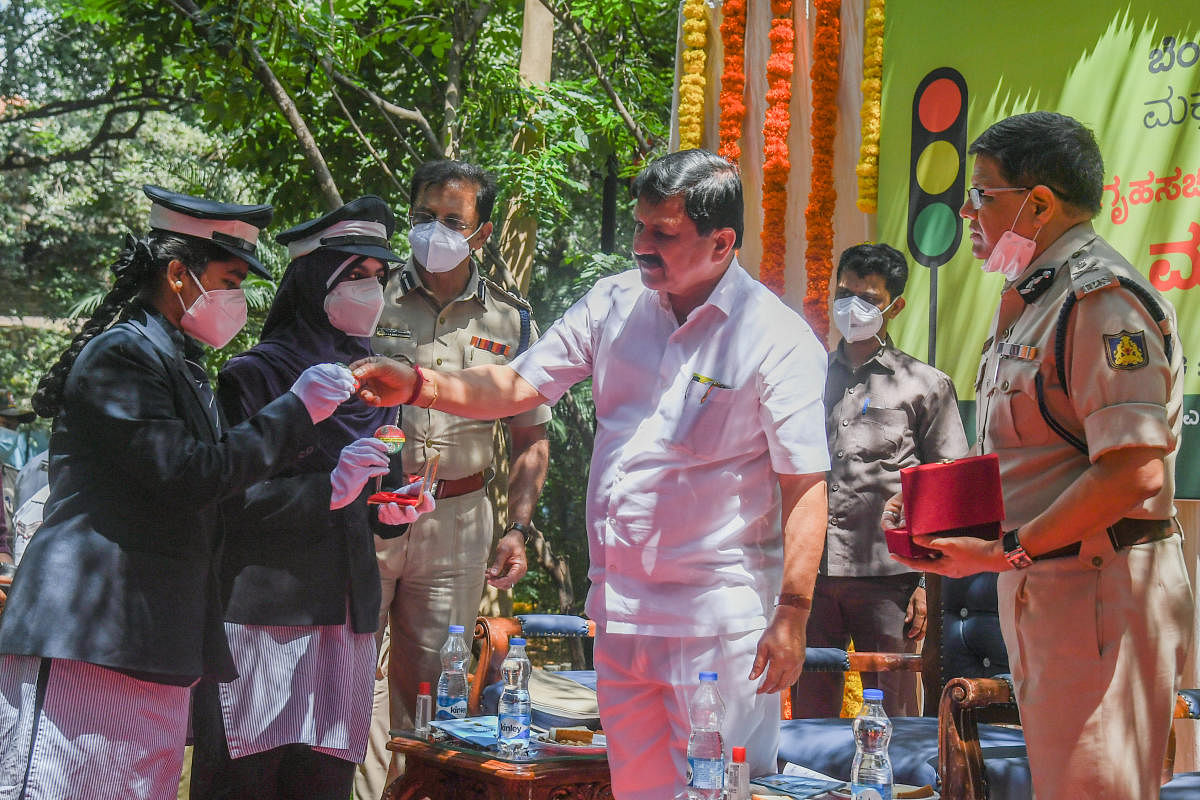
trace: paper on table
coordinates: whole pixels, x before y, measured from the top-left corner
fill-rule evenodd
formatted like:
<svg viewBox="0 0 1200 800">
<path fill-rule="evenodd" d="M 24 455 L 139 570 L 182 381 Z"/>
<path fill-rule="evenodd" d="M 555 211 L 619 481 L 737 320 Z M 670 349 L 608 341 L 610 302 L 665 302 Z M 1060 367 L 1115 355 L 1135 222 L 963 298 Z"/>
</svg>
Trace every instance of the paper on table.
<svg viewBox="0 0 1200 800">
<path fill-rule="evenodd" d="M 840 783 L 845 783 L 835 778 L 791 762 L 787 762 L 784 767 L 782 774 L 835 782 Z"/>
</svg>

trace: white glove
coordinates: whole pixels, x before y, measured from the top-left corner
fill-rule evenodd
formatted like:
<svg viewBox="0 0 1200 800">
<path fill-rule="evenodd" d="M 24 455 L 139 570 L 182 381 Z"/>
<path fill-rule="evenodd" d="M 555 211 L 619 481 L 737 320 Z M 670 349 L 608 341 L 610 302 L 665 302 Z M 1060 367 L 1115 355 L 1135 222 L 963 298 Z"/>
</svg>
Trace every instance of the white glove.
<svg viewBox="0 0 1200 800">
<path fill-rule="evenodd" d="M 430 492 L 422 492 L 420 502 L 415 506 L 405 506 L 395 503 L 388 503 L 380 505 L 378 511 L 378 518 L 381 523 L 391 526 L 414 523 L 420 516 L 433 510 L 437 506 L 433 497 Z M 405 495 L 415 494 L 415 488 L 422 482 L 418 480 L 399 489 L 397 493 Z"/>
<path fill-rule="evenodd" d="M 331 416 L 338 406 L 349 398 L 357 388 L 357 384 L 351 372 L 344 366 L 337 364 L 319 364 L 307 368 L 299 377 L 289 390 L 300 398 L 315 424 Z"/>
<path fill-rule="evenodd" d="M 338 462 L 330 474 L 332 488 L 330 510 L 339 509 L 349 504 L 359 496 L 370 477 L 384 475 L 389 472 L 389 459 L 386 445 L 376 438 L 367 437 L 356 440 L 342 449 Z"/>
</svg>

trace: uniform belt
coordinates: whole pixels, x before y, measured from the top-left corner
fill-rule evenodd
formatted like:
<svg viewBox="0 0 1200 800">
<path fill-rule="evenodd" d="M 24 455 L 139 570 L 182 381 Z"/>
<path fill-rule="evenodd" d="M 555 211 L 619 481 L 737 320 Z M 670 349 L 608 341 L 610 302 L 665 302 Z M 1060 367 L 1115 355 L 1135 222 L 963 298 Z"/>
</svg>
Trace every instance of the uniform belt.
<svg viewBox="0 0 1200 800">
<path fill-rule="evenodd" d="M 435 499 L 452 498 L 480 490 L 486 485 L 485 472 L 481 472 L 458 479 L 442 480 L 435 480 L 432 493 Z"/>
<path fill-rule="evenodd" d="M 1115 551 L 1168 538 L 1175 533 L 1174 519 L 1145 519 L 1123 518 L 1105 530 Z M 1081 550 L 1081 543 L 1077 542 L 1067 546 L 1035 557 L 1037 561 L 1078 555 Z"/>
</svg>

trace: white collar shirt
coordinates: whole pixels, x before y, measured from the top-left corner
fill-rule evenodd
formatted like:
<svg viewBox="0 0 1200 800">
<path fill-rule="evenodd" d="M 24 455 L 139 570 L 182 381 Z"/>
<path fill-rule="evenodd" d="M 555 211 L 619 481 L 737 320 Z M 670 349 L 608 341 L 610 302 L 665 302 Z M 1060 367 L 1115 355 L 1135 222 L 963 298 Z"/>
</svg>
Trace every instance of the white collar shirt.
<svg viewBox="0 0 1200 800">
<path fill-rule="evenodd" d="M 597 423 L 587 497 L 587 526 L 590 558 L 587 614 L 610 633 L 687 636 L 735 633 L 765 627 L 782 578 L 783 555 L 778 474 L 817 474 L 829 469 L 823 403 L 827 354 L 803 319 L 747 274 L 735 260 L 707 299 L 679 325 L 664 294 L 644 287 L 637 269 L 601 280 L 511 366 L 553 404 L 574 384 L 591 376 Z"/>
</svg>

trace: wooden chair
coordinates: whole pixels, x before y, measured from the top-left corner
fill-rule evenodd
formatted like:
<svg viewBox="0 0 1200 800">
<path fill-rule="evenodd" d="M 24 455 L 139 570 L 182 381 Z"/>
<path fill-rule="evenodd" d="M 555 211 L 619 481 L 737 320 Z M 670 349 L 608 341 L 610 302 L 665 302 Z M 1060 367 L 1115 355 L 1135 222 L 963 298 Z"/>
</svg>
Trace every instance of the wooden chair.
<svg viewBox="0 0 1200 800">
<path fill-rule="evenodd" d="M 937 785 L 942 797 L 951 800 L 963 797 L 960 771 L 947 773 L 942 744 L 945 718 L 937 699 L 943 695 L 943 685 L 963 674 L 1000 680 L 1007 669 L 1007 656 L 999 630 L 994 575 L 982 575 L 943 581 L 930 575 L 927 590 L 929 624 L 922 652 L 918 655 L 870 653 L 843 653 L 841 665 L 836 665 L 838 650 L 832 659 L 825 656 L 814 662 L 811 648 L 805 670 L 838 669 L 866 672 L 901 669 L 920 670 L 926 698 L 925 716 L 893 718 L 894 733 L 890 752 L 897 783 Z M 850 719 L 792 719 L 786 708 L 781 726 L 780 758 L 847 780 L 854 750 Z M 1020 729 L 996 724 L 1018 722 L 1016 707 L 1010 704 L 991 712 L 986 724 L 976 727 L 981 749 L 1008 757 L 987 762 L 1002 800 L 1027 800 L 1032 796 Z"/>
</svg>

